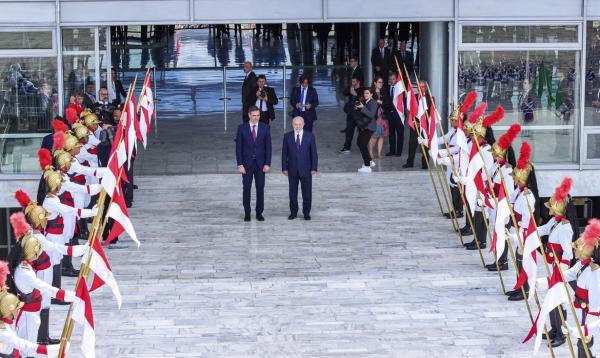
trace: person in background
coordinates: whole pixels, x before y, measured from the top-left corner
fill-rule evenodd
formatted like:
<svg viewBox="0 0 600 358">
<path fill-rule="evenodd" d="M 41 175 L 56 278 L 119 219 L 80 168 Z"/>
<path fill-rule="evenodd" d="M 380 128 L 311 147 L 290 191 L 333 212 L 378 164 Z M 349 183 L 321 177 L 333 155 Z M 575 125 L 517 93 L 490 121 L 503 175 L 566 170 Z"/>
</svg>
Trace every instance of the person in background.
<svg viewBox="0 0 600 358">
<path fill-rule="evenodd" d="M 358 59 L 356 56 L 352 56 L 349 62 L 349 66 L 347 70 L 347 80 L 346 84 L 352 82 L 350 81 L 354 78 L 358 79 L 360 83 L 364 83 L 364 77 L 363 72 L 360 66 L 359 65 Z"/>
<path fill-rule="evenodd" d="M 388 77 L 388 86 L 383 89 L 383 107 L 384 115 L 388 121 L 389 135 L 389 151 L 385 156 L 401 156 L 404 142 L 404 125 L 400 116 L 393 103 L 394 99 L 395 91 L 394 87 L 397 82 L 397 74 L 392 72 Z"/>
<path fill-rule="evenodd" d="M 388 70 L 388 65 L 390 61 L 390 54 L 388 48 L 385 47 L 385 42 L 383 38 L 380 38 L 378 42 L 378 46 L 372 50 L 371 57 L 371 63 L 373 67 L 373 71 L 375 75 L 379 75 L 381 76 L 386 74 Z"/>
<path fill-rule="evenodd" d="M 299 116 L 303 118 L 305 122 L 304 129 L 311 132 L 313 131 L 313 123 L 317 120 L 316 109 L 319 103 L 318 96 L 315 88 L 310 85 L 310 80 L 306 75 L 301 76 L 299 81 L 300 85 L 293 88 L 290 97 L 290 103 L 293 108 L 293 116 Z"/>
<path fill-rule="evenodd" d="M 359 132 L 357 140 L 357 145 L 361 153 L 363 161 L 362 167 L 358 169 L 359 172 L 364 173 L 371 173 L 371 167 L 376 166 L 369 153 L 368 145 L 372 135 L 376 128 L 376 119 L 378 104 L 373 98 L 373 90 L 370 88 L 365 88 L 363 92 L 364 94 L 364 103 L 360 102 L 356 104 L 356 108 L 360 111 L 360 116 L 357 116 L 357 121 L 356 126 Z"/>
<path fill-rule="evenodd" d="M 84 96 L 83 103 L 83 107 L 86 108 L 93 109 L 96 102 L 95 91 L 95 86 L 94 82 L 87 82 L 85 86 Z"/>
<path fill-rule="evenodd" d="M 382 107 L 383 103 L 383 80 L 381 76 L 376 76 L 373 82 L 372 91 L 373 89 L 373 100 L 377 102 L 376 120 L 376 124 L 375 129 L 369 142 L 369 153 L 372 159 L 374 156 L 374 148 L 377 143 L 377 150 L 378 148 L 377 155 L 378 154 L 377 158 L 382 160 L 382 151 L 385 138 L 388 134 L 387 122 L 384 120 L 383 115 Z"/>
<path fill-rule="evenodd" d="M 266 76 L 261 74 L 257 78 L 257 86 L 254 91 L 256 97 L 255 99 L 256 105 L 260 110 L 260 122 L 264 123 L 269 125 L 271 121 L 275 120 L 275 114 L 274 105 L 278 105 L 278 99 L 273 88 L 267 85 L 267 81 Z"/>
<path fill-rule="evenodd" d="M 254 89 L 255 89 L 257 83 L 256 82 L 257 77 L 256 76 L 252 69 L 252 64 L 250 61 L 246 61 L 243 66 L 243 70 L 245 74 L 245 77 L 243 81 L 241 94 L 242 102 L 242 108 L 243 122 L 247 122 L 249 120 L 248 115 L 248 110 L 250 107 L 255 105 L 256 98 Z"/>
<path fill-rule="evenodd" d="M 359 101 L 363 99 L 363 89 L 361 80 L 357 77 L 351 79 L 351 84 L 344 94 L 348 99 L 344 107 L 344 111 L 346 114 L 346 127 L 340 132 L 345 133 L 345 141 L 343 147 L 339 152 L 345 154 L 349 154 L 353 137 L 354 137 L 355 127 L 354 115 L 356 114 L 356 110 L 355 106 Z"/>
<path fill-rule="evenodd" d="M 115 68 L 111 68 L 111 78 L 112 86 L 110 86 L 109 97 L 109 101 L 119 104 L 127 97 L 127 93 L 124 88 L 122 83 L 117 77 L 117 72 Z"/>
</svg>

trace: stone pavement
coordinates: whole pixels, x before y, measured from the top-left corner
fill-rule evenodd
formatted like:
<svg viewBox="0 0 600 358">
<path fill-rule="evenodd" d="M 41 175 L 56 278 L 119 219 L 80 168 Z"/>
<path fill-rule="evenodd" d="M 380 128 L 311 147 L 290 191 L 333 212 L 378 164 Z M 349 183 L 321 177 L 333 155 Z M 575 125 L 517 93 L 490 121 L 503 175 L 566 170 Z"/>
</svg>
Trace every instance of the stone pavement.
<svg viewBox="0 0 600 358">
<path fill-rule="evenodd" d="M 123 295 L 123 307 L 119 312 L 109 290 L 104 288 L 93 296 L 97 338 L 97 357 L 421 357 L 435 355 L 441 357 L 530 357 L 533 344 L 520 344 L 530 326 L 523 302 L 509 303 L 500 291 L 497 275 L 483 270 L 476 252 L 463 250 L 448 221 L 439 215 L 426 173 L 419 171 L 362 174 L 354 173 L 320 173 L 314 181 L 313 221 L 288 221 L 287 182 L 277 171 L 267 176 L 265 222 L 243 223 L 242 218 L 240 175 L 220 174 L 140 177 L 131 216 L 143 245 L 139 248 L 107 251 Z M 52 335 L 58 336 L 65 306 L 52 306 Z M 80 327 L 75 329 L 72 351 L 79 357 Z M 569 355 L 566 346 L 556 350 L 559 358 Z M 514 283 L 514 275 L 506 273 L 507 286 Z M 540 356 L 548 356 L 547 348 L 542 347 Z"/>
</svg>

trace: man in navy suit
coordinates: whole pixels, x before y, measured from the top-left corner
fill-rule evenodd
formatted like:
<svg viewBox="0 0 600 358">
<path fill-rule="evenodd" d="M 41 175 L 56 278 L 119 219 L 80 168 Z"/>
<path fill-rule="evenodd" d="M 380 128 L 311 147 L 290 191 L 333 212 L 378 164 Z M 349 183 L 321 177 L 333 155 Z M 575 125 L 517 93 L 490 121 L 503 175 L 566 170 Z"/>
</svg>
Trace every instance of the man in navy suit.
<svg viewBox="0 0 600 358">
<path fill-rule="evenodd" d="M 307 76 L 302 76 L 300 79 L 300 86 L 293 88 L 290 97 L 290 103 L 293 108 L 293 117 L 299 116 L 304 119 L 304 130 L 312 132 L 313 130 L 313 122 L 317 120 L 316 111 L 316 107 L 318 106 L 319 102 L 317 93 L 314 87 L 309 86 L 310 82 Z"/>
<path fill-rule="evenodd" d="M 264 207 L 264 197 L 265 175 L 270 169 L 272 151 L 270 131 L 270 127 L 266 124 L 259 122 L 260 116 L 260 110 L 255 106 L 251 106 L 248 111 L 249 122 L 239 125 L 236 138 L 236 156 L 238 171 L 242 174 L 243 188 L 243 203 L 245 214 L 244 221 L 250 221 L 250 215 L 251 209 L 250 205 L 251 189 L 253 180 L 255 180 L 256 194 L 256 217 L 258 221 L 264 221 L 263 213 Z"/>
<path fill-rule="evenodd" d="M 291 213 L 288 219 L 292 220 L 297 217 L 298 207 L 298 184 L 300 183 L 302 192 L 303 202 L 303 213 L 305 220 L 311 220 L 310 216 L 312 196 L 312 176 L 317 173 L 318 159 L 315 137 L 311 132 L 304 130 L 304 120 L 301 116 L 294 117 L 292 123 L 294 130 L 284 135 L 282 150 L 282 170 L 284 175 L 288 177 L 289 185 L 289 189 L 290 209 Z"/>
</svg>

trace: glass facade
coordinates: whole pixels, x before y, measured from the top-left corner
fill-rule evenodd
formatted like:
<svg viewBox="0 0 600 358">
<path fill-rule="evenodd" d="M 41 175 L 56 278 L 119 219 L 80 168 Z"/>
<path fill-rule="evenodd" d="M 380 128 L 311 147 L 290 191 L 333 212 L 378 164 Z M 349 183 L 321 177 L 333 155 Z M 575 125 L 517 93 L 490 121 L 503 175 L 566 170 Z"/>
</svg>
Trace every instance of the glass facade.
<svg viewBox="0 0 600 358">
<path fill-rule="evenodd" d="M 587 23 L 586 48 L 586 57 L 585 92 L 584 117 L 582 141 L 585 143 L 583 151 L 583 155 L 586 162 L 594 163 L 595 162 L 600 163 L 600 21 L 591 21 Z"/>
<path fill-rule="evenodd" d="M 462 42 L 465 43 L 572 43 L 578 41 L 578 25 L 557 25 L 553 26 L 545 25 L 505 25 L 495 26 L 484 25 L 482 26 L 462 26 Z"/>
</svg>

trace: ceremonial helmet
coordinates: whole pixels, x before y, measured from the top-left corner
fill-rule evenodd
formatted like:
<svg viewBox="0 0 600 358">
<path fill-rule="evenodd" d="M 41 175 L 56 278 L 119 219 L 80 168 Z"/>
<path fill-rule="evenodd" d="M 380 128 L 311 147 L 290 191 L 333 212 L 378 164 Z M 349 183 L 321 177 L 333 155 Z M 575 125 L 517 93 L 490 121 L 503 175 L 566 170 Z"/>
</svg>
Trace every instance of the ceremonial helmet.
<svg viewBox="0 0 600 358">
<path fill-rule="evenodd" d="M 575 255 L 579 260 L 583 260 L 592 257 L 596 258 L 598 253 L 596 252 L 598 248 L 600 240 L 600 219 L 594 219 L 590 219 L 584 231 L 581 235 L 572 245 L 575 251 Z"/>
<path fill-rule="evenodd" d="M 45 228 L 48 220 L 51 214 L 44 208 L 36 202 L 31 200 L 29 196 L 22 190 L 18 190 L 15 194 L 15 197 L 22 207 L 23 207 L 26 219 L 34 228 Z"/>
<path fill-rule="evenodd" d="M 496 110 L 487 116 L 485 118 L 483 114 L 487 108 L 487 104 L 484 102 L 477 107 L 470 116 L 468 121 L 465 125 L 465 129 L 467 133 L 471 136 L 475 138 L 485 138 L 488 127 L 489 128 L 493 125 L 501 120 L 504 116 L 504 108 L 499 105 L 496 108 Z"/>
<path fill-rule="evenodd" d="M 494 158 L 499 159 L 504 158 L 507 150 L 511 145 L 515 138 L 517 137 L 521 130 L 521 126 L 517 123 L 513 123 L 509 128 L 504 134 L 500 136 L 496 142 L 492 146 L 492 154 Z"/>
<path fill-rule="evenodd" d="M 71 166 L 71 164 L 73 160 L 73 156 L 67 152 L 61 149 L 60 150 L 56 150 L 54 153 L 54 157 L 57 167 L 61 170 L 67 173 Z"/>
<path fill-rule="evenodd" d="M 98 125 L 101 122 L 97 115 L 87 108 L 85 111 L 84 111 L 80 114 L 80 118 L 85 126 L 90 129 L 94 129 L 94 125 Z"/>
<path fill-rule="evenodd" d="M 64 132 L 64 150 L 70 152 L 76 149 L 81 147 L 82 145 L 80 141 L 76 135 L 74 135 L 75 130 L 76 126 L 73 126 L 73 130 L 68 132 Z M 84 126 L 80 125 L 77 127 L 85 130 L 87 136 L 87 130 Z"/>
<path fill-rule="evenodd" d="M 557 215 L 561 216 L 565 215 L 567 205 L 569 201 L 569 193 L 572 187 L 573 180 L 569 177 L 565 177 L 559 186 L 555 190 L 554 194 L 552 196 L 544 205 L 548 209 L 551 216 L 555 216 Z"/>
<path fill-rule="evenodd" d="M 462 105 L 458 106 L 451 112 L 450 117 L 450 122 L 452 126 L 456 126 L 459 118 L 465 119 L 464 117 L 468 112 L 474 103 L 477 98 L 477 92 L 473 90 L 468 93 L 463 101 Z"/>
<path fill-rule="evenodd" d="M 531 148 L 528 142 L 524 141 L 521 145 L 520 151 L 520 155 L 515 168 L 514 168 L 512 173 L 516 186 L 527 186 L 528 178 L 533 168 L 530 161 L 531 152 Z"/>
<path fill-rule="evenodd" d="M 78 123 L 76 123 L 76 124 L 72 126 L 72 132 L 76 138 L 80 141 L 84 141 L 87 142 L 87 139 L 89 135 L 89 131 L 87 127 L 85 125 Z"/>
<path fill-rule="evenodd" d="M 10 215 L 10 222 L 13 228 L 14 233 L 17 240 L 20 244 L 22 252 L 22 258 L 27 261 L 32 261 L 38 258 L 42 251 L 41 244 L 33 233 L 30 225 L 26 221 L 23 212 L 18 212 Z"/>
<path fill-rule="evenodd" d="M 19 300 L 17 296 L 8 292 L 6 285 L 6 280 L 9 273 L 8 263 L 4 261 L 0 261 L 0 317 L 4 319 L 13 320 L 17 316 L 18 312 L 23 306 L 25 304 Z"/>
<path fill-rule="evenodd" d="M 60 190 L 62 183 L 63 179 L 62 174 L 54 170 L 52 163 L 52 155 L 49 150 L 45 148 L 41 148 L 38 152 L 38 157 L 40 166 L 43 172 L 43 177 L 46 184 L 47 191 L 50 193 L 55 193 Z"/>
</svg>

